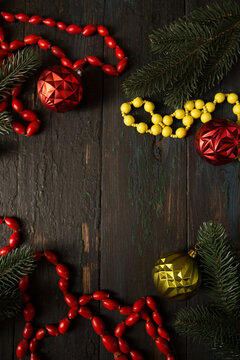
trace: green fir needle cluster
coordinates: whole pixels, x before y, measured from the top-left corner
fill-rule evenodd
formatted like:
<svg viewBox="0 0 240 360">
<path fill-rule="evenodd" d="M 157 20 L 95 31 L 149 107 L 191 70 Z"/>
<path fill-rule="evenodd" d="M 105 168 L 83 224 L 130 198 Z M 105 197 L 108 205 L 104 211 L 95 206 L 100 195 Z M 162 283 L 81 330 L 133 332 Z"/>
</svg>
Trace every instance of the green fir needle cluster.
<svg viewBox="0 0 240 360">
<path fill-rule="evenodd" d="M 6 95 L 10 95 L 13 88 L 19 84 L 27 80 L 36 70 L 40 64 L 35 52 L 30 48 L 25 48 L 18 51 L 9 58 L 8 59 L 4 59 L 0 67 L 0 102 L 4 101 Z M 0 134 L 8 133 L 12 131 L 12 127 L 11 123 L 13 118 L 9 112 L 0 113 Z"/>
<path fill-rule="evenodd" d="M 25 246 L 14 250 L 5 256 L 0 256 L 0 320 L 14 316 L 21 308 L 22 305 L 19 291 L 18 286 L 19 279 L 23 276 L 28 274 L 34 270 L 35 266 L 32 250 L 28 247 Z"/>
<path fill-rule="evenodd" d="M 179 19 L 174 23 L 154 31 L 150 36 L 151 50 L 158 57 L 130 75 L 130 76 L 123 84 L 123 89 L 128 97 L 143 96 L 141 97 L 150 96 L 156 94 L 161 95 L 165 104 L 174 107 L 181 107 L 185 101 L 193 97 L 199 97 L 203 95 L 212 87 L 219 83 L 236 62 L 240 53 L 240 7 L 235 1 L 224 1 L 222 7 L 217 3 L 205 8 L 198 8 L 185 17 Z"/>
<path fill-rule="evenodd" d="M 203 284 L 207 290 L 211 302 L 207 305 L 181 309 L 177 314 L 176 329 L 179 334 L 191 336 L 194 341 L 199 341 L 208 346 L 218 354 L 222 359 L 227 360 L 239 359 L 240 349 L 240 266 L 238 254 L 232 247 L 227 238 L 227 235 L 222 225 L 217 225 L 211 222 L 203 224 L 199 231 L 198 242 L 200 264 L 203 276 Z"/>
</svg>

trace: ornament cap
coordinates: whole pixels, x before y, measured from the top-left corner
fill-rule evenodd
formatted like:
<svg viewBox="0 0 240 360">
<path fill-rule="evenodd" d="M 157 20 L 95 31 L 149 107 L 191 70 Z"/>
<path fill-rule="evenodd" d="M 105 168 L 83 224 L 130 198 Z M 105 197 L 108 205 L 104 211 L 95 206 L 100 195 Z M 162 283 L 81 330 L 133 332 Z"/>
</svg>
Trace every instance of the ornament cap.
<svg viewBox="0 0 240 360">
<path fill-rule="evenodd" d="M 196 249 L 191 249 L 188 251 L 188 255 L 193 258 L 196 258 L 197 254 L 197 249 L 195 248 Z"/>
</svg>

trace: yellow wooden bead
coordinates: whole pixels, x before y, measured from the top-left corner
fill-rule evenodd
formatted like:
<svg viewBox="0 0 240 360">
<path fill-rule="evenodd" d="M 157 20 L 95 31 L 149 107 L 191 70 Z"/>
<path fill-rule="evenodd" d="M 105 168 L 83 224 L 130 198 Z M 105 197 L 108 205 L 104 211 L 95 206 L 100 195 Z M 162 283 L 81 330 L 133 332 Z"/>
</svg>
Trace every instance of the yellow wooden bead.
<svg viewBox="0 0 240 360">
<path fill-rule="evenodd" d="M 194 106 L 194 101 L 190 100 L 191 101 L 188 101 L 185 103 L 184 108 L 189 111 L 193 110 L 195 105 Z"/>
<path fill-rule="evenodd" d="M 240 104 L 235 104 L 237 105 L 234 105 L 233 109 L 233 113 L 236 114 L 240 114 Z"/>
<path fill-rule="evenodd" d="M 173 120 L 172 116 L 169 115 L 165 115 L 163 118 L 163 123 L 168 126 L 171 125 L 172 125 L 173 121 Z"/>
<path fill-rule="evenodd" d="M 162 120 L 162 116 L 159 114 L 154 114 L 151 118 L 152 123 L 155 124 L 159 124 Z"/>
<path fill-rule="evenodd" d="M 233 104 L 238 100 L 238 95 L 234 93 L 230 93 L 229 95 L 228 93 L 227 99 L 228 103 Z"/>
<path fill-rule="evenodd" d="M 207 102 L 209 103 L 205 103 L 207 104 L 205 105 L 208 112 L 213 112 L 215 109 L 215 104 L 212 102 Z"/>
<path fill-rule="evenodd" d="M 225 98 L 225 94 L 221 93 L 217 93 L 214 98 L 215 99 L 217 103 L 221 103 L 224 102 Z"/>
<path fill-rule="evenodd" d="M 201 120 L 204 124 L 205 123 L 211 120 L 212 119 L 212 115 L 210 113 L 206 112 L 204 114 L 203 112 L 201 116 Z"/>
<path fill-rule="evenodd" d="M 146 132 L 148 129 L 148 127 L 146 123 L 141 122 L 141 124 L 140 122 L 137 126 L 137 131 L 142 134 Z"/>
<path fill-rule="evenodd" d="M 136 97 L 132 102 L 134 107 L 137 108 L 141 107 L 143 104 L 143 99 L 140 97 Z"/>
<path fill-rule="evenodd" d="M 120 110 L 121 108 L 121 112 L 125 113 L 129 113 L 131 110 L 131 104 L 127 103 L 124 103 L 122 104 Z"/>
<path fill-rule="evenodd" d="M 162 130 L 161 126 L 160 126 L 156 124 L 152 126 L 151 129 L 152 134 L 156 136 L 157 135 L 161 134 Z"/>
<path fill-rule="evenodd" d="M 191 112 L 191 116 L 195 119 L 199 118 L 201 115 L 201 111 L 198 109 L 193 109 Z"/>
<path fill-rule="evenodd" d="M 170 137 L 168 136 L 172 135 L 172 128 L 169 126 L 165 126 L 162 130 L 162 135 L 165 137 Z"/>
<path fill-rule="evenodd" d="M 146 112 L 150 112 L 154 110 L 155 106 L 154 103 L 150 102 L 151 101 L 146 101 L 145 105 L 144 103 L 144 108 Z"/>
<path fill-rule="evenodd" d="M 187 126 L 191 126 L 193 124 L 194 120 L 192 116 L 190 115 L 188 115 L 184 117 L 182 121 L 183 125 Z"/>
<path fill-rule="evenodd" d="M 124 124 L 127 126 L 131 126 L 133 123 L 134 125 L 135 119 L 132 115 L 127 115 L 125 116 L 124 117 Z"/>
<path fill-rule="evenodd" d="M 184 138 L 187 134 L 187 130 L 184 128 L 178 128 L 176 131 L 176 136 L 179 138 Z"/>
<path fill-rule="evenodd" d="M 175 112 L 175 117 L 178 119 L 183 119 L 185 115 L 185 111 L 182 109 L 177 109 Z"/>
<path fill-rule="evenodd" d="M 236 123 L 239 127 L 240 125 L 240 120 L 237 120 Z"/>
<path fill-rule="evenodd" d="M 200 99 L 199 99 L 195 101 L 195 108 L 198 109 L 202 109 L 204 105 L 204 101 Z"/>
</svg>

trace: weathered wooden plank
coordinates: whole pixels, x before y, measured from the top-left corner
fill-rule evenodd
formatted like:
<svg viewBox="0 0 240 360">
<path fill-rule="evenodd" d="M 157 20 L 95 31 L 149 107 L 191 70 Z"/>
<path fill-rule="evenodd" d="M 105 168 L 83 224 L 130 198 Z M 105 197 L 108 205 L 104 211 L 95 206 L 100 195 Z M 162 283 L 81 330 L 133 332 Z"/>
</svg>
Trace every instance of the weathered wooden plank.
<svg viewBox="0 0 240 360">
<path fill-rule="evenodd" d="M 167 251 L 185 249 L 187 240 L 186 233 L 186 145 L 183 141 L 156 140 L 149 136 L 142 136 L 136 133 L 134 129 L 124 127 L 119 111 L 120 104 L 125 100 L 118 82 L 111 82 L 106 79 L 104 89 L 104 99 L 113 93 L 111 100 L 105 103 L 103 111 L 104 122 L 103 133 L 102 207 L 101 272 L 101 287 L 110 289 L 123 301 L 132 302 L 141 296 L 148 294 L 158 295 L 152 283 L 151 272 L 154 263 L 161 254 Z M 139 7 L 136 2 L 127 1 L 123 3 L 118 0 L 107 4 L 105 18 L 105 23 L 112 25 L 121 21 L 126 27 L 122 26 L 118 36 L 123 44 L 127 43 L 131 65 L 131 71 L 149 59 L 149 44 L 147 38 L 152 29 L 174 20 L 184 14 L 184 2 L 170 1 L 142 1 Z M 162 358 L 156 350 L 153 343 L 145 333 L 143 325 L 130 332 L 129 338 L 134 346 L 142 350 L 146 357 L 158 359 Z M 181 304 L 165 301 L 159 297 L 159 302 L 167 320 Z M 178 355 L 185 359 L 186 349 L 184 339 L 176 344 Z M 101 359 L 111 359 L 111 355 L 106 354 L 104 349 L 100 348 L 101 352 Z M 161 113 L 166 112 L 157 99 L 158 109 Z M 115 13 L 118 8 L 116 17 L 109 17 L 111 13 Z M 119 316 L 114 315 L 114 321 L 120 320 Z M 146 113 L 140 119 L 147 117 Z"/>
<path fill-rule="evenodd" d="M 34 249 L 41 250 L 46 248 L 54 250 L 59 254 L 59 258 L 70 265 L 71 272 L 74 276 L 72 283 L 75 292 L 92 291 L 98 287 L 98 229 L 99 225 L 101 149 L 100 134 L 101 126 L 102 72 L 91 69 L 84 77 L 84 101 L 75 111 L 65 114 L 56 114 L 44 109 L 35 95 L 36 81 L 30 91 L 28 105 L 35 107 L 44 124 L 39 135 L 30 139 L 15 136 L 9 137 L 8 142 L 17 143 L 16 154 L 9 154 L 1 159 L 5 168 L 8 161 L 13 161 L 14 165 L 9 168 L 2 177 L 1 185 L 4 190 L 1 194 L 3 211 L 12 213 L 16 207 L 16 215 L 22 220 L 27 234 L 25 243 L 32 244 Z M 68 24 L 75 23 L 82 24 L 102 22 L 103 6 L 95 1 L 82 2 L 68 1 L 67 6 L 65 1 L 39 2 L 25 2 L 26 7 L 16 1 L 12 1 L 10 10 L 18 12 L 26 10 L 29 14 L 37 14 L 62 20 Z M 37 326 L 49 322 L 56 322 L 65 316 L 67 309 L 57 288 L 57 279 L 54 269 L 43 265 L 34 276 L 33 294 L 38 313 Z M 81 354 L 82 358 L 94 359 L 98 358 L 98 339 L 83 319 L 66 336 L 48 341 L 42 352 L 46 358 L 69 358 L 76 359 Z M 89 55 L 101 56 L 103 39 L 99 37 L 85 39 L 79 35 L 73 36 L 54 29 L 25 25 L 25 34 L 36 32 L 46 36 L 51 41 L 63 47 L 72 59 L 76 59 Z M 22 321 L 17 320 L 15 326 L 14 348 L 9 350 L 9 341 L 3 351 L 4 359 L 10 359 L 17 343 L 21 339 Z M 49 54 L 38 51 L 39 55 L 43 61 L 42 69 L 59 61 Z M 22 26 L 17 24 L 12 33 L 12 38 L 23 38 Z"/>
<path fill-rule="evenodd" d="M 39 115 L 44 121 L 43 129 L 39 136 L 29 139 L 13 136 L 1 138 L 3 152 L 0 160 L 2 164 L 0 201 L 3 213 L 17 216 L 22 219 L 25 236 L 24 240 L 38 250 L 45 248 L 56 249 L 60 258 L 71 265 L 74 290 L 88 292 L 100 287 L 108 289 L 121 301 L 131 302 L 145 294 L 157 295 L 151 279 L 152 266 L 160 254 L 173 250 L 184 250 L 195 243 L 198 226 L 205 220 L 213 219 L 222 222 L 230 231 L 235 241 L 239 232 L 239 208 L 236 200 L 239 196 L 239 168 L 237 163 L 218 168 L 205 164 L 196 154 L 193 145 L 193 134 L 186 140 L 161 140 L 139 135 L 135 131 L 124 127 L 118 109 L 124 98 L 120 88 L 120 79 L 104 78 L 98 69 L 88 71 L 84 79 L 85 96 L 82 105 L 75 111 L 64 115 L 52 113 L 43 109 L 30 85 L 27 104 L 37 108 Z M 206 4 L 206 0 L 186 1 L 133 1 L 114 1 L 105 3 L 101 0 L 84 2 L 56 0 L 46 3 L 34 1 L 21 3 L 11 0 L 3 8 L 16 12 L 25 11 L 63 20 L 69 23 L 105 23 L 130 57 L 130 71 L 147 61 L 149 44 L 147 38 L 152 29 L 172 21 L 195 7 Z M 42 350 L 43 358 L 76 359 L 80 353 L 82 359 L 112 359 L 112 355 L 107 353 L 86 321 L 77 320 L 71 331 L 63 337 L 47 341 Z M 88 55 L 105 56 L 109 62 L 115 60 L 112 50 L 106 49 L 98 37 L 86 39 L 77 36 L 73 37 L 49 28 L 19 24 L 14 28 L 10 23 L 7 28 L 12 39 L 34 32 L 42 34 L 57 44 L 61 44 L 66 52 L 76 58 Z M 42 264 L 34 277 L 33 295 L 39 313 L 38 324 L 57 321 L 67 310 L 56 288 L 56 276 L 53 270 Z M 15 358 L 15 347 L 21 336 L 23 321 L 19 318 L 14 322 L 3 322 L 0 331 L 0 358 L 6 360 Z M 214 359 L 202 346 L 195 345 L 183 338 L 177 337 L 172 333 L 178 359 Z M 143 327 L 139 326 L 128 338 L 133 346 L 140 348 L 147 358 L 162 358 L 146 336 Z M 174 312 L 187 304 L 165 301 L 159 295 L 158 300 L 167 321 L 174 320 Z M 222 84 L 222 89 L 238 91 L 239 71 L 236 67 Z M 56 58 L 38 52 L 43 61 L 43 68 L 56 63 Z M 107 312 L 103 311 L 109 326 L 121 318 L 111 312 L 112 322 Z M 194 305 L 203 299 L 201 293 L 193 298 L 188 304 Z M 231 110 L 226 106 L 215 114 L 227 116 Z M 160 114 L 168 111 L 162 107 L 160 99 L 155 98 Z"/>
<path fill-rule="evenodd" d="M 239 211 L 236 200 L 239 195 L 239 166 L 237 162 L 224 166 L 216 167 L 208 164 L 201 159 L 196 153 L 194 147 L 194 135 L 189 137 L 188 156 L 188 189 L 189 193 L 188 200 L 188 204 L 189 212 L 187 221 L 188 223 L 188 240 L 189 246 L 194 245 L 197 235 L 197 231 L 199 227 L 204 221 L 212 220 L 222 223 L 229 231 L 236 241 L 239 230 L 239 224 L 236 223 L 239 216 Z M 188 356 L 192 359 L 215 359 L 214 354 L 208 351 L 208 349 L 202 345 L 193 344 L 188 340 Z M 230 76 L 219 86 L 209 92 L 206 96 L 206 100 L 211 99 L 217 91 L 224 89 L 229 91 L 235 82 L 234 91 L 237 90 L 237 82 L 240 75 L 234 72 L 234 79 Z M 218 106 L 214 116 L 229 117 L 229 113 L 233 119 L 229 105 L 224 105 L 222 108 Z M 186 1 L 186 9 L 187 13 L 198 6 L 203 6 L 210 3 L 209 1 Z M 201 290 L 189 303 L 190 306 L 194 306 L 200 302 L 206 303 L 208 299 Z"/>
</svg>

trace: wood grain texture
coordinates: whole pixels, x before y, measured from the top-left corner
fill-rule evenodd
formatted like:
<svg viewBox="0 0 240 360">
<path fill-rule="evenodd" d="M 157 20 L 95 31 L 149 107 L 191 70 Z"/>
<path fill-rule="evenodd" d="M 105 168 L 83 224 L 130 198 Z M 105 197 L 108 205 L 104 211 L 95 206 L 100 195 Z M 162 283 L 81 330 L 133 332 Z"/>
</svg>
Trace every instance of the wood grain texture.
<svg viewBox="0 0 240 360">
<path fill-rule="evenodd" d="M 84 98 L 78 109 L 66 114 L 56 114 L 44 109 L 36 95 L 36 78 L 28 85 L 25 100 L 27 105 L 36 109 L 44 124 L 39 135 L 30 139 L 11 135 L 0 138 L 1 157 L 0 190 L 0 202 L 2 213 L 21 218 L 25 243 L 32 245 L 35 250 L 54 249 L 61 260 L 69 264 L 71 270 L 73 290 L 78 293 L 93 291 L 100 288 L 109 290 L 116 298 L 127 304 L 144 295 L 151 294 L 157 297 L 171 333 L 178 360 L 213 360 L 214 356 L 202 346 L 194 345 L 186 338 L 176 336 L 171 326 L 175 312 L 183 306 L 190 306 L 207 300 L 201 292 L 189 301 L 180 303 L 167 301 L 159 297 L 153 285 L 151 271 L 154 263 L 161 254 L 173 250 L 186 250 L 195 243 L 199 225 L 204 221 L 212 219 L 223 223 L 237 242 L 240 231 L 238 199 L 240 195 L 239 183 L 240 175 L 239 164 L 233 163 L 223 167 L 214 167 L 202 161 L 195 152 L 193 144 L 195 128 L 187 139 L 179 141 L 142 136 L 123 126 L 119 108 L 124 99 L 121 89 L 121 82 L 128 74 L 150 58 L 148 36 L 152 29 L 168 24 L 196 7 L 210 3 L 205 0 L 108 0 L 54 0 L 48 1 L 11 0 L 0 2 L 1 10 L 37 14 L 66 22 L 81 24 L 93 23 L 106 25 L 130 58 L 129 71 L 119 79 L 106 77 L 97 69 L 89 69 L 84 76 Z M 78 319 L 67 334 L 60 338 L 48 339 L 41 350 L 41 359 L 96 360 L 111 360 L 113 355 L 107 353 L 87 321 Z M 73 60 L 88 55 L 94 55 L 106 59 L 109 63 L 115 62 L 113 51 L 105 47 L 102 39 L 96 36 L 84 39 L 80 36 L 72 36 L 54 29 L 24 24 L 4 24 L 9 39 L 21 38 L 30 33 L 42 34 L 57 45 L 61 45 Z M 42 264 L 33 276 L 33 285 L 31 290 L 38 313 L 37 326 L 47 322 L 55 322 L 65 315 L 67 309 L 57 289 L 55 269 Z M 16 345 L 21 338 L 23 321 L 20 315 L 16 320 L 2 322 L 0 328 L 0 360 L 16 360 L 15 351 Z M 163 360 L 152 341 L 146 336 L 144 326 L 137 326 L 136 331 L 130 331 L 128 338 L 133 346 L 141 349 L 147 359 Z M 240 74 L 238 65 L 222 83 L 220 89 L 240 92 L 239 84 Z M 43 69 L 56 63 L 56 58 L 38 49 Z M 113 329 L 119 315 L 102 310 L 106 322 Z M 227 105 L 217 110 L 216 115 L 229 117 L 230 109 Z M 157 108 L 162 114 L 170 110 L 163 107 L 160 99 L 155 97 Z M 206 98 L 213 96 L 213 89 Z M 3 238 L 8 235 L 4 229 Z"/>
</svg>

